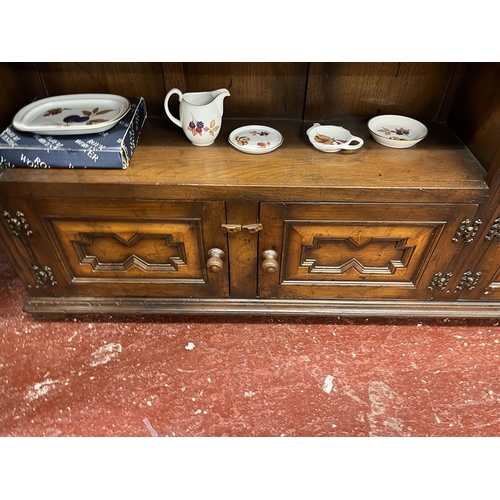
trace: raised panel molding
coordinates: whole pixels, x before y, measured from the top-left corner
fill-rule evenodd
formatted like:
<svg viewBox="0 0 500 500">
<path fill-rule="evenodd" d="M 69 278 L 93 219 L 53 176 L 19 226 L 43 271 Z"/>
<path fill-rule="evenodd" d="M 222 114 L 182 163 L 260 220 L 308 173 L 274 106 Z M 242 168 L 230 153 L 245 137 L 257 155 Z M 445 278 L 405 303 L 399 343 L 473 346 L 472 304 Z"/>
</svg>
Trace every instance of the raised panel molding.
<svg viewBox="0 0 500 500">
<path fill-rule="evenodd" d="M 183 241 L 174 241 L 174 235 L 150 235 L 137 233 L 132 235 L 118 234 L 78 234 L 79 241 L 71 241 L 76 253 L 80 259 L 81 265 L 90 265 L 93 271 L 99 272 L 110 271 L 127 271 L 134 267 L 146 272 L 154 271 L 169 272 L 179 272 L 180 268 L 187 266 Z"/>
<path fill-rule="evenodd" d="M 353 238 L 349 237 L 343 240 L 331 238 L 314 238 L 314 244 L 302 246 L 302 261 L 299 267 L 299 273 L 322 273 L 345 274 L 353 269 L 360 275 L 376 274 L 381 275 L 393 275 L 397 269 L 406 269 L 411 258 L 415 245 L 410 246 L 406 245 L 407 239 L 381 238 L 368 238 L 363 241 L 357 241 Z M 321 264 L 322 258 L 322 249 L 329 258 Z M 354 256 L 359 254 L 359 259 Z"/>
<path fill-rule="evenodd" d="M 432 249 L 442 231 L 444 224 L 437 222 L 390 222 L 384 223 L 374 222 L 327 221 L 322 223 L 303 221 L 286 221 L 285 226 L 285 248 L 287 248 L 281 281 L 282 284 L 304 282 L 328 281 L 332 285 L 358 284 L 365 286 L 382 285 L 387 286 L 404 284 L 415 287 L 424 269 Z"/>
<path fill-rule="evenodd" d="M 141 281 L 153 279 L 180 282 L 203 283 L 207 282 L 204 264 L 203 246 L 200 240 L 201 230 L 201 220 L 151 221 L 146 222 L 97 221 L 58 219 L 48 221 L 61 252 L 63 262 L 71 277 L 72 282 L 123 280 Z"/>
</svg>

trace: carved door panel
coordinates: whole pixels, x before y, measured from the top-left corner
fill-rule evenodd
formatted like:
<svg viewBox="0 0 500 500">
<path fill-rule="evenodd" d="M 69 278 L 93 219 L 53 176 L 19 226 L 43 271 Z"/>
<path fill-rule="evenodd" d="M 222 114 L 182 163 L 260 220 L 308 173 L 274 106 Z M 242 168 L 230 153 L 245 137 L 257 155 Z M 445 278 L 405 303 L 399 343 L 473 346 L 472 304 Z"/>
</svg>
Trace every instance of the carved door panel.
<svg viewBox="0 0 500 500">
<path fill-rule="evenodd" d="M 465 243 L 455 234 L 462 221 L 474 216 L 477 206 L 468 205 L 354 204 L 279 204 L 263 203 L 261 207 L 261 221 L 264 227 L 260 236 L 261 265 L 259 271 L 259 292 L 262 297 L 297 298 L 378 298 L 453 299 L 439 294 L 442 284 L 435 276 L 446 276 L 453 257 Z"/>
<path fill-rule="evenodd" d="M 487 249 L 479 262 L 476 262 L 472 269 L 467 269 L 464 274 L 459 285 L 462 290 L 461 297 L 473 299 L 500 300 L 500 217 L 497 217 L 490 225 L 486 227 L 487 231 L 482 242 L 483 245 L 487 245 Z"/>
<path fill-rule="evenodd" d="M 26 216 L 32 230 L 33 248 L 37 255 L 36 260 L 42 263 L 54 278 L 54 283 L 47 283 L 40 294 L 91 296 L 180 297 L 223 297 L 229 295 L 226 239 L 219 226 L 224 222 L 224 202 L 165 202 L 149 200 L 108 200 L 86 199 L 74 200 L 50 199 L 25 201 L 20 199 L 9 201 L 11 206 L 18 206 Z"/>
</svg>

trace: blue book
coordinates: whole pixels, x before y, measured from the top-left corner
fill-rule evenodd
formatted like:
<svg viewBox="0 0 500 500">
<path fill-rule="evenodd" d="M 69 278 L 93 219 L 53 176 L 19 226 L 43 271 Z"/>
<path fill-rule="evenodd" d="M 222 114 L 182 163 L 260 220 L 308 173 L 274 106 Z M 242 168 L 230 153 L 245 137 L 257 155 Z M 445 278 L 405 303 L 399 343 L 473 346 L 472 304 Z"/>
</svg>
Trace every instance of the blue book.
<svg viewBox="0 0 500 500">
<path fill-rule="evenodd" d="M 70 135 L 41 135 L 19 131 L 12 126 L 7 127 L 0 135 L 0 167 L 5 168 L 23 167 L 28 168 L 95 168 L 126 169 L 129 165 L 147 115 L 146 105 L 143 97 L 128 97 L 131 105 L 129 110 L 118 123 L 107 131 L 88 134 Z"/>
</svg>

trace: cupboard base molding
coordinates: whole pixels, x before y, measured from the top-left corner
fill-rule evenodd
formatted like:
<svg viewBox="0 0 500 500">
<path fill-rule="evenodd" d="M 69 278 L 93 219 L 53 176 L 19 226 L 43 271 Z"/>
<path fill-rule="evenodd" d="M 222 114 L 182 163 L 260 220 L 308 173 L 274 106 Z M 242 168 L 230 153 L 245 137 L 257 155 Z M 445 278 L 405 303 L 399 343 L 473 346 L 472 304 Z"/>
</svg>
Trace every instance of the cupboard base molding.
<svg viewBox="0 0 500 500">
<path fill-rule="evenodd" d="M 23 308 L 24 312 L 36 315 L 108 314 L 139 315 L 153 314 L 174 315 L 196 315 L 305 316 L 344 316 L 379 317 L 423 317 L 446 318 L 500 318 L 500 305 L 498 301 L 458 301 L 454 302 L 410 300 L 376 300 L 370 301 L 348 300 L 323 300 L 241 299 L 225 298 L 221 300 L 215 299 L 191 299 L 129 298 L 114 297 L 105 298 L 85 297 L 47 298 L 33 297 L 27 299 Z"/>
</svg>

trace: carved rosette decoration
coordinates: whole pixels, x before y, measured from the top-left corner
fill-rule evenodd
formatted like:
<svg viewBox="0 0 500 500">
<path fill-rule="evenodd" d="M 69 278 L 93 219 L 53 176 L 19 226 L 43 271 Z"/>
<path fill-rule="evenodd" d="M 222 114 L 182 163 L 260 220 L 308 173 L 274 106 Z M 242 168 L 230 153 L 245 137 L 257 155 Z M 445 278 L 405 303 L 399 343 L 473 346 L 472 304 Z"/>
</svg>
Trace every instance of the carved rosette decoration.
<svg viewBox="0 0 500 500">
<path fill-rule="evenodd" d="M 428 287 L 429 290 L 433 290 L 435 289 L 438 291 L 442 291 L 447 287 L 450 280 L 452 276 L 452 273 L 450 272 L 445 275 L 442 274 L 444 273 L 439 272 L 434 275 L 434 276 L 429 286 Z"/>
<path fill-rule="evenodd" d="M 6 219 L 11 229 L 13 234 L 19 237 L 23 235 L 28 236 L 32 235 L 33 233 L 23 213 L 19 211 L 16 212 L 15 216 L 11 216 L 10 212 L 4 211 L 3 215 Z"/>
<path fill-rule="evenodd" d="M 473 290 L 476 286 L 480 277 L 482 276 L 482 272 L 471 273 L 473 272 L 467 270 L 462 276 L 460 282 L 456 286 L 455 292 L 464 289 Z"/>
<path fill-rule="evenodd" d="M 466 219 L 461 222 L 461 224 L 459 228 L 452 239 L 453 242 L 458 242 L 460 238 L 463 238 L 465 243 L 471 243 L 473 240 L 482 222 L 480 219 L 478 219 L 472 223 L 469 219 Z"/>
<path fill-rule="evenodd" d="M 496 239 L 496 241 L 500 241 L 500 217 L 496 219 L 495 220 L 488 233 L 485 237 L 485 240 L 491 241 Z"/>
<path fill-rule="evenodd" d="M 36 276 L 39 286 L 36 288 L 45 288 L 49 285 L 54 286 L 58 284 L 53 273 L 50 267 L 46 266 L 40 267 L 33 264 L 32 268 Z"/>
</svg>

